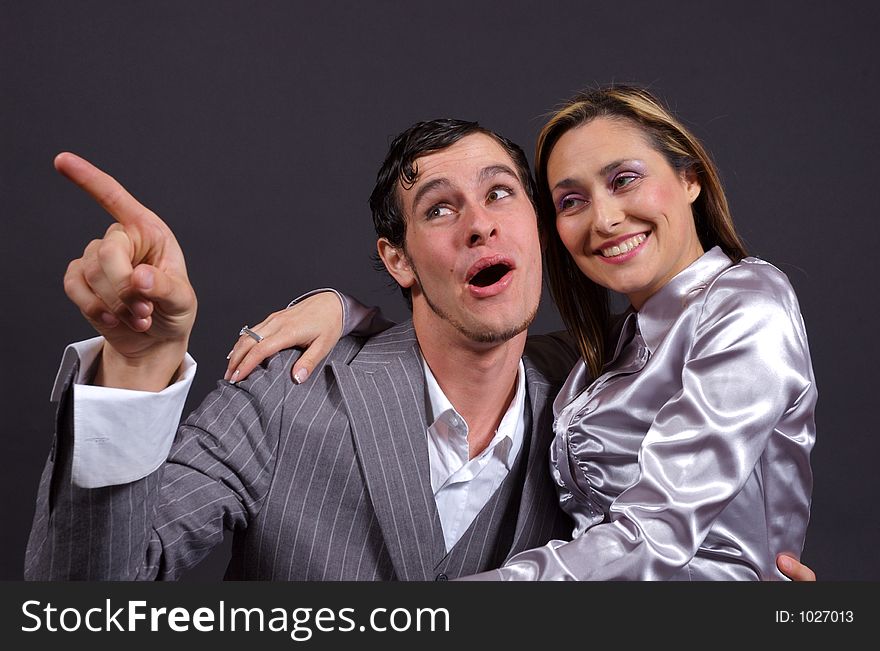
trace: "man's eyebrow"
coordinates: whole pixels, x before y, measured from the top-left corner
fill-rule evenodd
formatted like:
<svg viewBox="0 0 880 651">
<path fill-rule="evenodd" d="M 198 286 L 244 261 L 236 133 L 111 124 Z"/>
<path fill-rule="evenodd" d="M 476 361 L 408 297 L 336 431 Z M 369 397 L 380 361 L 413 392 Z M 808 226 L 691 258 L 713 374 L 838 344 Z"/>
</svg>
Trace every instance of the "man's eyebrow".
<svg viewBox="0 0 880 651">
<path fill-rule="evenodd" d="M 425 195 L 438 188 L 447 188 L 452 187 L 451 182 L 446 178 L 441 177 L 427 182 L 418 189 L 415 194 L 413 200 L 413 207 L 418 206 L 420 201 Z M 483 183 L 496 176 L 502 174 L 507 174 L 515 178 L 519 178 L 513 170 L 509 166 L 501 164 L 491 165 L 481 169 L 479 176 L 479 182 Z"/>
<path fill-rule="evenodd" d="M 598 176 L 604 177 L 617 168 L 628 162 L 627 159 L 620 159 L 612 162 L 602 167 L 599 171 Z M 577 181 L 571 178 L 565 178 L 556 183 L 553 187 L 553 191 L 561 187 L 567 187 L 577 185 Z"/>
<path fill-rule="evenodd" d="M 440 177 L 440 178 L 434 179 L 424 184 L 417 190 L 413 200 L 413 207 L 417 206 L 422 198 L 428 193 L 438 188 L 443 187 L 449 188 L 452 185 L 448 179 Z"/>
<path fill-rule="evenodd" d="M 480 172 L 479 181 L 482 183 L 500 174 L 508 174 L 518 179 L 519 178 L 511 168 L 502 164 L 498 164 L 484 167 Z"/>
</svg>

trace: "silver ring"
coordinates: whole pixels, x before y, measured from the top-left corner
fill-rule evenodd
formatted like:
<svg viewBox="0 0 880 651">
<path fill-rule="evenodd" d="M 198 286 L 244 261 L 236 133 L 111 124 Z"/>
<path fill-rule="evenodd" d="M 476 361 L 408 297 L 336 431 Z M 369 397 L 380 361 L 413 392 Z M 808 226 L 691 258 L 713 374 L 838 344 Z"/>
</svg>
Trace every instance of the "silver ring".
<svg viewBox="0 0 880 651">
<path fill-rule="evenodd" d="M 254 339 L 258 343 L 262 341 L 265 338 L 252 330 L 246 325 L 239 331 L 239 336 L 243 335 L 247 335 Z"/>
</svg>

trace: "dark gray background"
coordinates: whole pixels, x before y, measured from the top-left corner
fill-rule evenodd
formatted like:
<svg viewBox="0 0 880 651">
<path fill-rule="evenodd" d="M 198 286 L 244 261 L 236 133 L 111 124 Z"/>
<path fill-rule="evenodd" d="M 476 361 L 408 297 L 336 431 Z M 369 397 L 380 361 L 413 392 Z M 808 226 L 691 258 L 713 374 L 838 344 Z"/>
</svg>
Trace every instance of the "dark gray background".
<svg viewBox="0 0 880 651">
<path fill-rule="evenodd" d="M 802 300 L 819 388 L 814 504 L 804 557 L 823 579 L 880 579 L 877 473 L 875 291 L 877 269 L 878 11 L 874 3 L 837 2 L 824 8 L 808 3 L 544 2 L 532 4 L 509 2 L 350 2 L 325 6 L 296 2 L 5 2 L 0 5 L 0 205 L 2 217 L 2 405 L 6 422 L 0 469 L 3 521 L 0 579 L 19 579 L 38 478 L 51 439 L 52 409 L 47 396 L 65 343 L 91 332 L 63 293 L 61 279 L 68 262 L 107 227 L 111 219 L 53 171 L 51 158 L 62 149 L 78 152 L 109 171 L 168 222 L 181 242 L 201 305 L 191 348 L 200 365 L 190 406 L 214 385 L 242 323 L 255 323 L 305 289 L 329 284 L 344 289 L 402 319 L 406 309 L 368 262 L 374 241 L 366 200 L 390 138 L 415 120 L 446 116 L 476 119 L 531 149 L 545 113 L 582 86 L 613 81 L 645 83 L 666 99 L 716 156 L 740 230 L 752 251 L 786 271 Z M 546 300 L 534 331 L 560 327 L 553 306 Z M 217 554 L 190 578 L 217 578 L 224 564 Z"/>
</svg>

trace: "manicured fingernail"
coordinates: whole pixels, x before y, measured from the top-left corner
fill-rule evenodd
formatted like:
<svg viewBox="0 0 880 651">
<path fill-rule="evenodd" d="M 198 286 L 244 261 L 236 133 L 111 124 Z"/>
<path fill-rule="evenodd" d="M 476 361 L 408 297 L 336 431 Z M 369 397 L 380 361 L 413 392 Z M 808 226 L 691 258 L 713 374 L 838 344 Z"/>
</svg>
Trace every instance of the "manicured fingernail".
<svg viewBox="0 0 880 651">
<path fill-rule="evenodd" d="M 779 558 L 779 563 L 783 570 L 790 571 L 792 570 L 792 561 L 787 557 L 783 556 Z"/>
<path fill-rule="evenodd" d="M 300 368 L 293 374 L 293 379 L 296 384 L 301 384 L 308 378 L 309 372 L 306 368 Z"/>
<path fill-rule="evenodd" d="M 240 372 L 237 368 L 237 370 L 235 370 L 231 377 L 230 383 L 235 384 L 237 381 Z"/>
<path fill-rule="evenodd" d="M 226 358 L 228 361 L 231 357 L 234 351 L 234 349 L 227 354 Z"/>
<path fill-rule="evenodd" d="M 118 319 L 112 314 L 108 312 L 102 312 L 100 316 L 101 320 L 105 325 L 110 326 L 114 326 L 118 324 Z"/>
</svg>

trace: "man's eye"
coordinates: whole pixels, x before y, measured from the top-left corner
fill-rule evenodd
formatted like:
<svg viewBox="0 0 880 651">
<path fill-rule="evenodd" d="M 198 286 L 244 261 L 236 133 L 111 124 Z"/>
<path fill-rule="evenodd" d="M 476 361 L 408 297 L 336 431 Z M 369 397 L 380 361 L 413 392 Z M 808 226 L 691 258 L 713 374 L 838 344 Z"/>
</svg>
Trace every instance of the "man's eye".
<svg viewBox="0 0 880 651">
<path fill-rule="evenodd" d="M 512 195 L 513 193 L 511 189 L 506 187 L 496 187 L 491 190 L 487 195 L 487 199 L 490 203 L 506 197 Z"/>
<path fill-rule="evenodd" d="M 437 205 L 432 207 L 428 210 L 426 214 L 427 218 L 431 219 L 451 214 L 452 211 L 449 207 Z"/>
<path fill-rule="evenodd" d="M 624 188 L 640 178 L 638 175 L 633 174 L 621 174 L 615 177 L 612 182 L 612 185 L 615 190 Z"/>
</svg>

